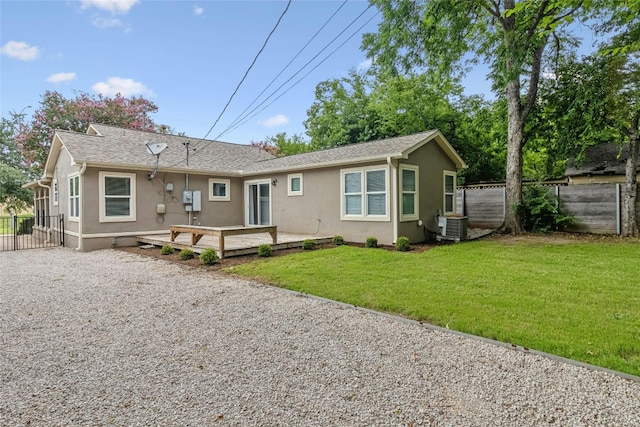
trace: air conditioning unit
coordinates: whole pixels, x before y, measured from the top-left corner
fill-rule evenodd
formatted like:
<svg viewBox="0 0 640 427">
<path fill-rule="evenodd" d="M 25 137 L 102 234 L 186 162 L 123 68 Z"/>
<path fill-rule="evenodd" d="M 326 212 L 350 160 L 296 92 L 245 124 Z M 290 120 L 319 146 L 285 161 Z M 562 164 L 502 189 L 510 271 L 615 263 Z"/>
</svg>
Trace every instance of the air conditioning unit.
<svg viewBox="0 0 640 427">
<path fill-rule="evenodd" d="M 438 225 L 440 229 L 440 234 L 436 236 L 438 241 L 445 240 L 449 240 L 458 242 L 467 239 L 468 221 L 468 217 L 458 216 L 438 216 Z"/>
</svg>

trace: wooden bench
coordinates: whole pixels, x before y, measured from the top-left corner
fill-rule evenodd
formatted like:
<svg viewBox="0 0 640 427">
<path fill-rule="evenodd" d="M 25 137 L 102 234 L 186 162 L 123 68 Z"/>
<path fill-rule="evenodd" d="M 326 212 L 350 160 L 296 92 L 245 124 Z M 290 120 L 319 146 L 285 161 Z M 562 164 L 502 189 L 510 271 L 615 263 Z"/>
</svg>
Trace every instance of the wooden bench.
<svg viewBox="0 0 640 427">
<path fill-rule="evenodd" d="M 171 234 L 170 239 L 172 243 L 180 233 L 191 233 L 191 245 L 195 246 L 204 235 L 217 236 L 219 240 L 219 247 L 220 257 L 223 258 L 225 249 L 224 242 L 225 236 L 263 233 L 267 232 L 272 236 L 273 244 L 277 244 L 277 226 L 251 226 L 247 227 L 241 226 L 231 226 L 213 227 L 205 226 L 183 225 L 171 225 L 170 230 Z"/>
</svg>

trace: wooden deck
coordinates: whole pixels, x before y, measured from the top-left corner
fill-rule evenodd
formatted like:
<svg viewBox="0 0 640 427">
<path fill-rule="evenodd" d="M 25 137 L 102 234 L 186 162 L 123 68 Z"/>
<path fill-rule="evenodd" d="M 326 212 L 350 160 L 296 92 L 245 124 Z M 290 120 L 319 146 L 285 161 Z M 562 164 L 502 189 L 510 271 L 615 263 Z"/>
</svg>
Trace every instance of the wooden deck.
<svg viewBox="0 0 640 427">
<path fill-rule="evenodd" d="M 136 238 L 139 243 L 157 246 L 169 245 L 179 250 L 186 248 L 190 249 L 199 254 L 204 250 L 208 248 L 213 248 L 217 251 L 220 258 L 245 255 L 250 254 L 256 254 L 260 245 L 265 244 L 269 244 L 275 250 L 301 247 L 303 242 L 308 239 L 314 240 L 317 244 L 328 243 L 332 241 L 333 236 L 328 236 L 288 233 L 284 232 L 278 232 L 277 237 L 277 243 L 273 244 L 273 237 L 268 231 L 261 233 L 234 235 L 227 235 L 224 239 L 224 244 L 223 253 L 220 253 L 219 240 L 218 236 L 204 235 L 200 237 L 196 245 L 191 245 L 192 235 L 188 233 L 183 233 L 176 236 L 172 243 L 170 233 L 164 234 L 140 236 Z"/>
</svg>

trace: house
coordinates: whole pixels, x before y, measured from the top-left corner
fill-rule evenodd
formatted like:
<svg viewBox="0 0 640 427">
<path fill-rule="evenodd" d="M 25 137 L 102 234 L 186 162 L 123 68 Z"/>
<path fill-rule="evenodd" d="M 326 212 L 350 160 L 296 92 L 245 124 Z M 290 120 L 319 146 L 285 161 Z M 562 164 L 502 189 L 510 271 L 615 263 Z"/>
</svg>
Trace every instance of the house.
<svg viewBox="0 0 640 427">
<path fill-rule="evenodd" d="M 65 214 L 66 245 L 83 251 L 125 245 L 135 245 L 137 236 L 168 233 L 170 225 L 181 224 L 216 226 L 239 225 L 276 225 L 279 231 L 305 234 L 342 235 L 346 241 L 363 242 L 370 236 L 375 236 L 380 244 L 393 244 L 398 236 L 407 236 L 411 242 L 426 241 L 428 230 L 437 230 L 437 214 L 456 214 L 456 172 L 467 165 L 438 130 L 278 158 L 258 147 L 132 130 L 92 123 L 85 134 L 58 130 L 53 138 L 42 178 L 28 185 L 35 190 L 35 210 L 43 215 Z"/>
<path fill-rule="evenodd" d="M 625 176 L 626 162 L 629 152 L 629 144 L 622 145 L 615 143 L 607 143 L 592 146 L 587 148 L 584 155 L 584 159 L 580 162 L 573 158 L 568 161 L 565 174 L 568 178 L 570 184 L 592 184 L 615 183 L 625 183 Z M 640 181 L 640 165 L 637 170 L 637 177 L 639 183 Z"/>
</svg>

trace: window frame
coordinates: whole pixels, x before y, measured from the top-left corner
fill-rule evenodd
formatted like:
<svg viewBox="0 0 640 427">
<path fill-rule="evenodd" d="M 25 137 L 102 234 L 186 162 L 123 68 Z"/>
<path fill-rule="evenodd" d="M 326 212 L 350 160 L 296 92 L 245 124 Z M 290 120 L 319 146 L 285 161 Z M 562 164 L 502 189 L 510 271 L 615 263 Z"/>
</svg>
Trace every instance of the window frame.
<svg viewBox="0 0 640 427">
<path fill-rule="evenodd" d="M 136 221 L 136 179 L 137 175 L 133 173 L 115 172 L 105 171 L 99 171 L 99 223 L 112 222 L 131 222 Z M 105 194 L 105 179 L 109 177 L 116 178 L 128 178 L 130 181 L 130 194 L 127 196 L 110 196 Z M 128 198 L 129 202 L 129 215 L 125 216 L 108 216 L 106 212 L 106 197 Z"/>
<path fill-rule="evenodd" d="M 390 217 L 390 187 L 389 183 L 390 175 L 388 166 L 384 165 L 374 165 L 365 167 L 342 169 L 340 171 L 340 203 L 341 215 L 339 219 L 349 221 L 389 221 Z M 384 171 L 384 183 L 385 187 L 384 192 L 371 192 L 367 191 L 367 172 L 373 172 L 376 171 Z M 381 194 L 385 195 L 385 215 L 368 214 L 368 195 L 373 194 Z M 360 188 L 360 193 L 345 193 L 345 180 L 346 174 L 359 173 L 361 177 Z M 346 195 L 361 195 L 361 214 L 346 214 Z"/>
<path fill-rule="evenodd" d="M 287 179 L 287 192 L 288 196 L 303 196 L 303 174 L 301 173 L 297 173 L 293 174 L 288 174 Z M 292 180 L 298 178 L 299 178 L 300 182 L 300 189 L 298 190 L 293 190 L 292 187 Z"/>
<path fill-rule="evenodd" d="M 59 204 L 59 193 L 58 180 L 56 177 L 54 180 L 53 178 L 51 189 L 52 187 L 52 200 L 53 206 L 58 206 Z"/>
<path fill-rule="evenodd" d="M 230 179 L 214 178 L 209 178 L 208 183 L 208 201 L 231 201 L 230 194 L 231 187 L 230 184 Z M 217 196 L 213 194 L 213 184 L 224 184 L 226 188 L 226 196 Z"/>
<path fill-rule="evenodd" d="M 80 217 L 80 209 L 81 211 L 80 203 L 81 199 L 80 198 L 81 191 L 80 190 L 80 173 L 75 173 L 68 176 L 67 182 L 69 183 L 68 190 L 68 200 L 69 204 L 68 209 L 69 221 L 79 221 Z M 73 181 L 77 181 L 77 185 L 74 185 Z M 77 198 L 77 204 L 75 201 Z"/>
<path fill-rule="evenodd" d="M 419 169 L 418 165 L 402 164 L 399 167 L 399 182 L 398 191 L 400 196 L 399 199 L 400 221 L 414 221 L 419 219 Z M 403 183 L 404 176 L 403 173 L 404 170 L 409 170 L 414 172 L 415 181 L 414 179 L 415 188 L 413 192 L 405 191 Z M 403 208 L 403 202 L 405 193 L 413 194 L 414 200 L 414 214 L 405 214 Z"/>
<path fill-rule="evenodd" d="M 457 174 L 455 171 L 443 170 L 443 213 L 446 215 L 451 215 L 456 213 L 456 198 L 457 178 Z M 453 189 L 452 193 L 447 193 L 447 176 L 451 176 L 453 180 Z M 452 210 L 448 211 L 446 208 L 447 204 L 447 196 L 452 196 Z"/>
</svg>

